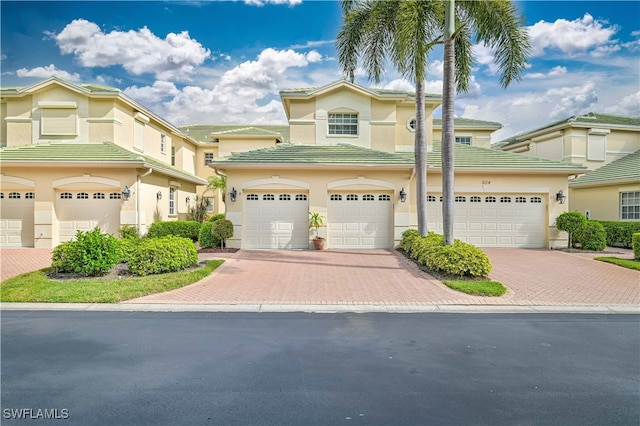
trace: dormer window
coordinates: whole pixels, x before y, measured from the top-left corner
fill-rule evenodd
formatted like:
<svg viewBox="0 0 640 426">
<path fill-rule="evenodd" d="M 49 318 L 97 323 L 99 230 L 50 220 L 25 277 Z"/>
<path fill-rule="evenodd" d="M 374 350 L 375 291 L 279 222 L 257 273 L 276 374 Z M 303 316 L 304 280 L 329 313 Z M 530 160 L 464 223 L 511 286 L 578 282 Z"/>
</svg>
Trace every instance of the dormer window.
<svg viewBox="0 0 640 426">
<path fill-rule="evenodd" d="M 328 126 L 329 124 L 328 133 L 330 135 L 358 135 L 358 114 L 354 113 L 328 113 Z"/>
</svg>

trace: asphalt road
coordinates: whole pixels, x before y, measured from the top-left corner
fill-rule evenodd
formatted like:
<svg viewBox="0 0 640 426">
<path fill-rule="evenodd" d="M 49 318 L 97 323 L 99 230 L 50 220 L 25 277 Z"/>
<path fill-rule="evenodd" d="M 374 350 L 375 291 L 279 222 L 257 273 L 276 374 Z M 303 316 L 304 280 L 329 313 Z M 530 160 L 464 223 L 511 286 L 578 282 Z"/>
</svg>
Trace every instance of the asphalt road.
<svg viewBox="0 0 640 426">
<path fill-rule="evenodd" d="M 452 425 L 465 424 L 500 425 L 636 425 L 640 423 L 640 316 L 609 315 L 415 314 L 297 314 L 69 312 L 38 312 L 2 311 L 1 345 L 2 424 L 113 425 Z"/>
</svg>

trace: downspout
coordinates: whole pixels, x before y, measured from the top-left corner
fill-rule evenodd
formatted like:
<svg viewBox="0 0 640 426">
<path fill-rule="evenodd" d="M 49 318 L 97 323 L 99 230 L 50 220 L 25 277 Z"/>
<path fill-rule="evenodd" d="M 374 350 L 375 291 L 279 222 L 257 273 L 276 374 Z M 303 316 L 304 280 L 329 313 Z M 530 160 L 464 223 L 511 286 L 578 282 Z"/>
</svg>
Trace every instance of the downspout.
<svg viewBox="0 0 640 426">
<path fill-rule="evenodd" d="M 147 176 L 153 172 L 153 168 L 150 167 L 144 174 L 140 175 L 137 176 L 136 189 L 136 228 L 139 232 L 140 221 L 141 223 L 140 214 L 140 206 L 141 180 L 142 178 Z"/>
</svg>

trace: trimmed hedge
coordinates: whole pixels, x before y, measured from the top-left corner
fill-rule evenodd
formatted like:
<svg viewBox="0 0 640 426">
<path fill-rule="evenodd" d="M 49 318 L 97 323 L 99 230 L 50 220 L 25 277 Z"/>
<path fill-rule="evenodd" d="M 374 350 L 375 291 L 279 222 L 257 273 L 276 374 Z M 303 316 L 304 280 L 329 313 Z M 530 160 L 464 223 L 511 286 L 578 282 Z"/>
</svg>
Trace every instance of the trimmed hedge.
<svg viewBox="0 0 640 426">
<path fill-rule="evenodd" d="M 234 229 L 233 224 L 230 220 L 224 219 L 220 219 L 212 223 L 211 229 L 211 233 L 214 239 L 218 239 L 222 244 L 228 239 L 233 237 Z"/>
<path fill-rule="evenodd" d="M 212 228 L 213 222 L 206 222 L 202 224 L 198 240 L 200 248 L 212 248 L 220 246 L 220 240 L 212 235 Z"/>
<path fill-rule="evenodd" d="M 616 247 L 631 248 L 632 246 L 632 234 L 640 232 L 640 222 L 628 222 L 606 221 L 597 221 L 604 226 L 606 233 L 606 241 L 608 246 Z"/>
<path fill-rule="evenodd" d="M 161 221 L 152 223 L 147 232 L 146 237 L 153 238 L 157 238 L 171 235 L 190 239 L 194 242 L 198 240 L 199 235 L 202 224 L 195 221 L 184 221 L 180 220 L 178 221 Z"/>
<path fill-rule="evenodd" d="M 582 249 L 588 250 L 601 251 L 606 248 L 606 232 L 604 226 L 597 222 L 587 221 L 579 232 L 574 238 L 581 244 Z"/>
<path fill-rule="evenodd" d="M 434 272 L 454 276 L 486 277 L 490 273 L 492 266 L 488 257 L 482 250 L 471 244 L 465 243 L 459 240 L 455 240 L 453 245 L 445 246 L 442 235 L 429 232 L 427 236 L 421 237 L 416 230 L 408 230 L 403 233 L 403 237 L 399 246 L 408 253 L 410 257 Z"/>
<path fill-rule="evenodd" d="M 68 241 L 63 243 L 62 243 L 53 249 L 52 256 L 52 267 L 55 271 L 60 272 L 73 272 L 74 270 L 72 255 L 74 241 Z"/>
<path fill-rule="evenodd" d="M 85 232 L 81 231 L 76 232 L 75 240 L 66 242 L 59 245 L 53 250 L 52 257 L 52 267 L 59 272 L 76 272 L 88 276 L 98 276 L 103 275 L 110 271 L 119 261 L 121 257 L 120 247 L 117 239 L 109 234 L 104 234 L 97 226 L 94 230 Z"/>
<path fill-rule="evenodd" d="M 192 240 L 187 238 L 172 236 L 158 238 L 149 238 L 141 239 L 131 252 L 128 261 L 128 270 L 138 275 L 145 275 L 179 271 L 198 263 L 198 255 Z"/>
<path fill-rule="evenodd" d="M 579 237 L 587 221 L 585 216 L 579 212 L 565 212 L 558 216 L 555 224 L 558 230 L 567 232 L 569 237 L 568 244 L 568 248 L 575 247 L 577 242 L 579 244 Z"/>
<path fill-rule="evenodd" d="M 640 260 L 640 232 L 638 233 L 634 233 L 632 236 L 632 243 L 634 254 L 635 259 Z"/>
<path fill-rule="evenodd" d="M 210 222 L 214 222 L 220 220 L 218 219 L 223 219 L 226 217 L 225 213 L 219 213 L 211 216 L 208 220 Z"/>
</svg>

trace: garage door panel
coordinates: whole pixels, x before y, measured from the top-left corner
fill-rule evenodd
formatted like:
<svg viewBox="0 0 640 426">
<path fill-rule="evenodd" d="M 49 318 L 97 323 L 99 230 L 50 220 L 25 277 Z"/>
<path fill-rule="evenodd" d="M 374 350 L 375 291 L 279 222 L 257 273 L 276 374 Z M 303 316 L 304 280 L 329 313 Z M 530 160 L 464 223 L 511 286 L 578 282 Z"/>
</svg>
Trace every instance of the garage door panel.
<svg viewBox="0 0 640 426">
<path fill-rule="evenodd" d="M 308 203 L 306 195 L 283 192 L 271 192 L 267 194 L 246 194 L 244 204 L 245 217 L 244 224 L 244 247 L 250 249 L 295 249 L 308 248 L 309 241 L 308 218 Z"/>
<path fill-rule="evenodd" d="M 31 192 L 13 191 L 9 191 L 5 193 L 0 204 L 0 247 L 34 247 L 34 203 L 35 193 Z"/>
</svg>

